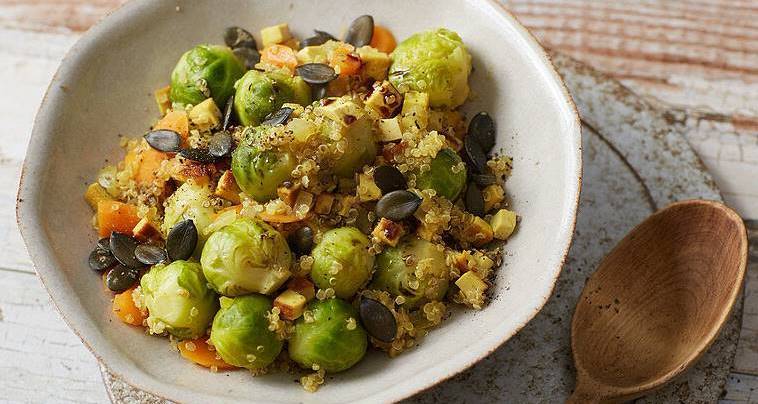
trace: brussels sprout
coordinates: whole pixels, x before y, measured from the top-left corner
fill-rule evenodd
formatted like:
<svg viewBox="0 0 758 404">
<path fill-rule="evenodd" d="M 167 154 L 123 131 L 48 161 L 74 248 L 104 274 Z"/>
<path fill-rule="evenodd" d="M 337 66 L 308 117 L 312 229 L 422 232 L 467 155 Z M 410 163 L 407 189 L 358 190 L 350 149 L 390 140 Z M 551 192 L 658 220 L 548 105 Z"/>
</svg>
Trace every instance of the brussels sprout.
<svg viewBox="0 0 758 404">
<path fill-rule="evenodd" d="M 362 359 L 367 349 L 367 334 L 358 321 L 358 314 L 354 307 L 343 300 L 336 298 L 312 302 L 307 309 L 311 314 L 302 316 L 296 321 L 294 331 L 289 340 L 289 357 L 303 367 L 310 369 L 315 365 L 327 372 L 339 372 L 350 368 Z"/>
<path fill-rule="evenodd" d="M 437 195 L 443 196 L 449 200 L 454 201 L 463 189 L 466 182 L 467 174 L 466 168 L 459 155 L 449 148 L 445 148 L 440 150 L 430 164 L 430 169 L 418 175 L 416 181 L 416 187 L 420 189 L 431 189 L 435 190 Z"/>
<path fill-rule="evenodd" d="M 270 294 L 280 287 L 290 276 L 290 269 L 293 259 L 285 238 L 271 226 L 260 220 L 240 216 L 232 223 L 211 234 L 202 251 L 201 262 L 205 276 L 213 289 L 225 296 L 235 296 L 254 292 L 265 294 Z"/>
<path fill-rule="evenodd" d="M 312 251 L 313 262 L 311 276 L 317 286 L 322 289 L 333 288 L 336 295 L 341 298 L 350 298 L 364 285 L 368 282 L 374 262 L 374 256 L 368 252 L 369 242 L 367 237 L 357 229 L 352 227 L 343 227 L 330 230 L 325 233 L 319 243 Z"/>
<path fill-rule="evenodd" d="M 142 299 L 149 313 L 147 320 L 148 327 L 152 333 L 160 334 L 166 332 L 183 339 L 191 339 L 203 336 L 215 313 L 218 308 L 216 294 L 207 287 L 207 282 L 203 274 L 200 264 L 186 261 L 175 261 L 168 265 L 159 264 L 152 267 L 150 271 L 143 276 L 140 282 Z"/>
<path fill-rule="evenodd" d="M 255 70 L 249 70 L 235 85 L 236 91 L 234 101 L 235 112 L 244 126 L 258 126 L 268 114 L 276 111 L 285 103 L 293 102 L 305 106 L 311 102 L 311 94 L 310 87 L 298 76 L 293 77 L 286 73 L 277 71 L 271 72 L 263 72 Z"/>
<path fill-rule="evenodd" d="M 253 370 L 262 368 L 272 363 L 282 350 L 283 343 L 274 331 L 269 330 L 269 322 L 265 314 L 273 308 L 270 298 L 262 295 L 254 294 L 235 298 L 221 297 L 220 302 L 221 307 L 213 320 L 210 337 L 210 341 L 218 354 L 224 361 L 235 366 L 242 367 Z"/>
<path fill-rule="evenodd" d="M 214 220 L 216 213 L 215 206 L 212 202 L 213 198 L 210 187 L 197 184 L 191 181 L 188 181 L 181 185 L 164 203 L 164 218 L 161 229 L 164 235 L 168 235 L 171 229 L 179 222 L 186 219 L 192 219 L 198 231 L 199 239 L 195 253 L 197 257 L 201 251 L 206 239 L 204 229 Z"/>
<path fill-rule="evenodd" d="M 332 142 L 336 139 L 344 142 L 343 148 L 344 152 L 334 163 L 333 172 L 337 175 L 344 178 L 352 178 L 361 167 L 372 162 L 376 158 L 377 150 L 377 145 L 373 135 L 371 122 L 363 113 L 360 107 L 349 97 L 342 97 L 325 106 L 318 106 L 317 114 L 321 114 L 326 118 L 321 131 L 325 142 Z"/>
<path fill-rule="evenodd" d="M 260 202 L 265 202 L 277 196 L 276 190 L 279 185 L 290 178 L 292 171 L 297 165 L 296 158 L 290 152 L 273 150 L 262 150 L 252 142 L 252 139 L 247 139 L 233 151 L 231 164 L 234 177 L 241 190 Z M 266 128 L 256 128 L 255 136 Z"/>
<path fill-rule="evenodd" d="M 409 91 L 425 92 L 429 94 L 431 107 L 437 107 L 454 108 L 464 103 L 469 94 L 468 77 L 471 71 L 471 57 L 458 34 L 449 30 L 441 28 L 440 29 L 416 33 L 400 43 L 392 54 L 393 62 L 389 71 L 389 81 L 402 93 Z"/>
<path fill-rule="evenodd" d="M 230 48 L 224 46 L 206 45 L 199 45 L 183 54 L 171 75 L 170 98 L 173 103 L 179 105 L 185 105 L 189 104 L 196 105 L 208 98 L 212 97 L 217 105 L 224 105 L 229 97 L 234 93 L 234 84 L 244 74 L 245 70 L 243 63 L 235 56 Z"/>
<path fill-rule="evenodd" d="M 447 291 L 449 271 L 446 262 L 445 253 L 436 245 L 428 241 L 416 237 L 403 240 L 397 247 L 387 248 L 376 257 L 376 270 L 370 288 L 385 291 L 397 296 L 405 297 L 405 307 L 414 308 L 432 300 L 441 300 Z"/>
</svg>

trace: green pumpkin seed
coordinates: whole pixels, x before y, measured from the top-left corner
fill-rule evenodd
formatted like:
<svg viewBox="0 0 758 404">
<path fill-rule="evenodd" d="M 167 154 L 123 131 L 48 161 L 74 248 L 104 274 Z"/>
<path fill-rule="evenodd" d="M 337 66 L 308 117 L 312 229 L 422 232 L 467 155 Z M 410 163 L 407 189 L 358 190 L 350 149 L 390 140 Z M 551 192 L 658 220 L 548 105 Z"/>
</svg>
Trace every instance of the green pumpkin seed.
<svg viewBox="0 0 758 404">
<path fill-rule="evenodd" d="M 323 85 L 328 83 L 337 78 L 337 75 L 334 69 L 329 65 L 322 63 L 307 63 L 296 67 L 297 74 L 307 83 L 315 85 Z"/>
<path fill-rule="evenodd" d="M 363 297 L 360 302 L 359 311 L 361 322 L 368 333 L 377 340 L 387 343 L 393 342 L 397 334 L 397 322 L 394 315 L 390 309 L 378 301 L 369 298 Z"/>
<path fill-rule="evenodd" d="M 471 169 L 476 173 L 482 173 L 486 172 L 487 166 L 487 158 L 478 142 L 472 138 L 467 136 L 464 140 L 464 160 Z"/>
<path fill-rule="evenodd" d="M 139 270 L 134 268 L 130 268 L 120 265 L 116 265 L 106 274 L 106 285 L 112 292 L 120 293 L 125 291 L 137 284 L 139 277 Z"/>
<path fill-rule="evenodd" d="M 217 158 L 221 158 L 227 156 L 231 151 L 233 144 L 233 140 L 231 135 L 226 131 L 222 131 L 213 135 L 209 143 L 208 151 L 210 155 Z"/>
<path fill-rule="evenodd" d="M 155 265 L 159 263 L 164 262 L 168 260 L 168 256 L 165 250 L 159 246 L 147 244 L 141 244 L 136 247 L 135 252 L 135 257 L 142 263 L 146 265 Z"/>
<path fill-rule="evenodd" d="M 369 45 L 373 37 L 374 25 L 373 17 L 369 15 L 363 15 L 354 20 L 349 27 L 344 41 L 353 45 L 357 48 L 364 46 Z"/>
<path fill-rule="evenodd" d="M 314 30 L 315 34 L 314 36 L 304 39 L 301 43 L 301 47 L 305 48 L 309 46 L 318 46 L 323 44 L 330 40 L 337 40 L 332 35 L 324 31 Z"/>
<path fill-rule="evenodd" d="M 90 268 L 95 271 L 101 272 L 112 267 L 117 264 L 117 260 L 114 257 L 109 250 L 104 250 L 98 247 L 97 246 L 90 254 L 88 258 L 88 263 Z"/>
<path fill-rule="evenodd" d="M 412 216 L 418 208 L 422 202 L 422 198 L 412 192 L 405 190 L 396 190 L 385 195 L 376 203 L 376 213 L 378 217 L 382 217 L 394 221 L 400 221 Z"/>
<path fill-rule="evenodd" d="M 308 226 L 304 226 L 292 233 L 288 238 L 289 245 L 291 249 L 294 253 L 298 255 L 302 255 L 309 254 L 313 248 L 314 240 L 314 234 L 312 229 Z"/>
<path fill-rule="evenodd" d="M 402 190 L 407 188 L 407 182 L 403 174 L 394 166 L 383 165 L 375 168 L 373 174 L 373 178 L 376 185 L 382 192 L 384 194 L 397 190 Z"/>
<path fill-rule="evenodd" d="M 465 196 L 465 202 L 466 210 L 470 213 L 480 217 L 483 217 L 485 213 L 484 210 L 484 201 L 483 196 L 481 191 L 475 183 L 472 182 L 468 184 Z"/>
<path fill-rule="evenodd" d="M 472 118 L 469 124 L 467 132 L 467 137 L 469 137 L 476 141 L 480 146 L 483 152 L 487 153 L 491 151 L 495 144 L 496 131 L 494 122 L 490 115 L 485 112 L 480 112 Z"/>
<path fill-rule="evenodd" d="M 217 158 L 210 154 L 209 149 L 205 148 L 192 148 L 188 149 L 183 149 L 178 153 L 181 157 L 197 162 L 201 163 L 206 164 L 214 163 Z"/>
<path fill-rule="evenodd" d="M 260 62 L 261 57 L 259 52 L 256 49 L 243 47 L 233 49 L 233 53 L 242 61 L 244 65 L 247 70 L 252 70 L 256 64 Z"/>
<path fill-rule="evenodd" d="M 222 125 L 222 131 L 226 131 L 229 127 L 229 126 L 232 121 L 232 117 L 234 101 L 234 95 L 231 95 L 227 101 L 225 107 L 224 117 Z"/>
<path fill-rule="evenodd" d="M 226 45 L 233 49 L 244 48 L 257 49 L 257 44 L 252 34 L 242 28 L 235 26 L 226 28 L 224 35 L 224 41 Z"/>
<path fill-rule="evenodd" d="M 107 236 L 103 238 L 99 239 L 97 243 L 97 248 L 98 248 L 102 250 L 110 252 L 110 240 Z"/>
<path fill-rule="evenodd" d="M 323 85 L 314 85 L 316 86 L 312 86 L 312 92 L 314 101 L 322 100 L 328 96 L 327 91 L 327 87 Z"/>
<path fill-rule="evenodd" d="M 482 174 L 473 174 L 470 176 L 472 181 L 474 181 L 477 185 L 482 186 L 486 186 L 494 184 L 497 182 L 497 177 L 490 173 L 484 173 Z"/>
<path fill-rule="evenodd" d="M 144 265 L 136 259 L 134 252 L 138 244 L 137 240 L 127 235 L 117 232 L 113 232 L 110 237 L 110 250 L 118 262 L 124 266 L 130 268 L 139 268 Z"/>
<path fill-rule="evenodd" d="M 165 130 L 154 130 L 147 133 L 144 137 L 148 144 L 153 148 L 159 151 L 170 153 L 175 153 L 179 151 L 181 147 L 181 142 L 182 140 L 180 136 L 177 132 L 170 130 Z"/>
<path fill-rule="evenodd" d="M 265 117 L 264 121 L 260 124 L 265 125 L 274 126 L 286 123 L 290 117 L 293 111 L 293 109 L 289 107 L 283 107 L 277 111 L 272 113 Z"/>
<path fill-rule="evenodd" d="M 198 240 L 198 232 L 194 222 L 190 219 L 186 219 L 176 224 L 170 231 L 166 241 L 166 249 L 168 256 L 172 261 L 181 260 L 185 260 L 192 256 L 193 253 L 197 246 Z"/>
</svg>

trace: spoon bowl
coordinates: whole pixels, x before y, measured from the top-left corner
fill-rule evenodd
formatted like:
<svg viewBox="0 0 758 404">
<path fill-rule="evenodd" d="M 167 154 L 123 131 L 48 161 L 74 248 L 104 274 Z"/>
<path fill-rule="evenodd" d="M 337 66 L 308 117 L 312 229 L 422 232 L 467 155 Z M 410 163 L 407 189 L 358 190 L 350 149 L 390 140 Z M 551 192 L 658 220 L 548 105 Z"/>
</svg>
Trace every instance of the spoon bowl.
<svg viewBox="0 0 758 404">
<path fill-rule="evenodd" d="M 684 371 L 701 356 L 715 339 L 727 319 L 741 287 L 746 267 L 748 246 L 743 220 L 732 210 L 720 203 L 700 200 L 693 200 L 673 204 L 654 214 L 631 231 L 606 257 L 585 285 L 572 320 L 572 349 L 577 372 L 577 386 L 569 402 L 621 402 L 641 396 L 661 386 Z"/>
</svg>

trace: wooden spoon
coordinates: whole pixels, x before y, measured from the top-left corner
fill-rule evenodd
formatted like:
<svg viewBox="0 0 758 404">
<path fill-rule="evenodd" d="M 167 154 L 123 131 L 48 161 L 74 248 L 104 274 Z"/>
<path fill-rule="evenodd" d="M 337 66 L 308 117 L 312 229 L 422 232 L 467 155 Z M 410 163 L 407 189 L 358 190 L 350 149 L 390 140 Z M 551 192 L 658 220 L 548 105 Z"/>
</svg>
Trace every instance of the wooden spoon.
<svg viewBox="0 0 758 404">
<path fill-rule="evenodd" d="M 612 403 L 630 400 L 658 388 L 687 369 L 707 350 L 728 318 L 743 281 L 748 253 L 747 235 L 742 219 L 732 210 L 720 203 L 700 200 L 693 200 L 673 204 L 654 214 L 630 232 L 601 263 L 597 271 L 589 278 L 580 297 L 572 322 L 572 349 L 577 372 L 577 386 L 568 403 Z"/>
</svg>

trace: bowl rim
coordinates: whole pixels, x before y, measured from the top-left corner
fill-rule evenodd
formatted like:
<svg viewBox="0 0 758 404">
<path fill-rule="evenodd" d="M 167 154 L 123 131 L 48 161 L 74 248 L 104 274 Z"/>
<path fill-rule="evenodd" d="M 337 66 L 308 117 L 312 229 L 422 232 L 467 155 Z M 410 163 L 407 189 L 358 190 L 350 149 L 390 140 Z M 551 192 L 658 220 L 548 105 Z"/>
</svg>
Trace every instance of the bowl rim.
<svg viewBox="0 0 758 404">
<path fill-rule="evenodd" d="M 69 317 L 69 311 L 74 311 L 60 293 L 51 288 L 48 284 L 54 277 L 56 282 L 66 280 L 55 271 L 39 264 L 50 261 L 36 235 L 42 224 L 35 216 L 34 199 L 36 195 L 32 185 L 36 182 L 29 179 L 27 174 L 38 164 L 28 157 L 46 150 L 45 134 L 40 127 L 54 109 L 50 109 L 49 100 L 52 88 L 60 82 L 62 71 L 84 48 L 95 42 L 101 32 L 118 19 L 128 19 L 133 12 L 150 0 L 128 0 L 116 8 L 108 12 L 87 30 L 66 52 L 46 89 L 35 116 L 33 127 L 22 166 L 16 200 L 16 221 L 28 253 L 38 276 L 51 299 L 53 306 L 70 330 L 75 334 L 103 368 L 130 386 L 166 400 L 177 402 L 176 398 L 167 397 L 163 388 L 171 385 L 155 379 L 147 374 L 136 377 L 128 376 L 124 371 L 135 366 L 117 358 L 107 360 L 97 352 L 95 346 L 101 343 L 88 340 Z M 565 103 L 572 120 L 566 134 L 572 137 L 574 147 L 569 150 L 576 165 L 572 177 L 573 200 L 568 208 L 569 219 L 565 229 L 565 245 L 560 254 L 561 258 L 554 269 L 549 288 L 531 313 L 511 331 L 500 336 L 497 342 L 488 348 L 475 353 L 455 368 L 429 382 L 423 382 L 415 388 L 403 388 L 404 383 L 384 391 L 382 400 L 398 401 L 426 391 L 468 369 L 495 351 L 528 324 L 541 310 L 551 296 L 566 260 L 572 243 L 577 219 L 583 176 L 582 135 L 581 122 L 577 108 L 562 77 L 558 74 L 549 54 L 542 46 L 537 38 L 499 0 L 482 0 L 483 4 L 490 6 L 499 18 L 508 23 L 518 32 L 528 49 L 542 63 Z M 195 392 L 195 397 L 202 399 L 219 399 L 208 394 Z M 114 400 L 109 391 L 109 399 Z"/>
</svg>

